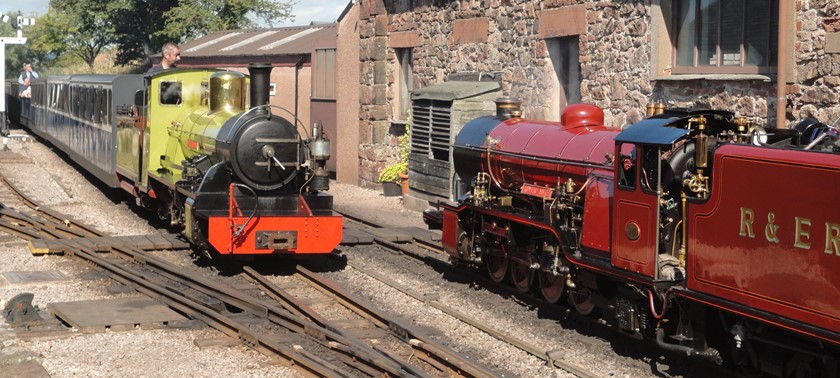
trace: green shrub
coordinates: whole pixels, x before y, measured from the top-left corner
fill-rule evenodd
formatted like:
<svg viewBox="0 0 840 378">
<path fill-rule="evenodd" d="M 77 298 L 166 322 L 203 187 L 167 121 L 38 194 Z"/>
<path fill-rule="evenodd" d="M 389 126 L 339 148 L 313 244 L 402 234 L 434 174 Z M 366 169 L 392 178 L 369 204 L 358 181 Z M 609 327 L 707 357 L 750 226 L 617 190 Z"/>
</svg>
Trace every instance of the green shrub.
<svg viewBox="0 0 840 378">
<path fill-rule="evenodd" d="M 400 183 L 400 174 L 407 174 L 408 166 L 408 158 L 410 151 L 410 129 L 407 125 L 405 134 L 398 137 L 399 161 L 383 168 L 379 175 L 378 182 L 393 182 Z"/>
</svg>

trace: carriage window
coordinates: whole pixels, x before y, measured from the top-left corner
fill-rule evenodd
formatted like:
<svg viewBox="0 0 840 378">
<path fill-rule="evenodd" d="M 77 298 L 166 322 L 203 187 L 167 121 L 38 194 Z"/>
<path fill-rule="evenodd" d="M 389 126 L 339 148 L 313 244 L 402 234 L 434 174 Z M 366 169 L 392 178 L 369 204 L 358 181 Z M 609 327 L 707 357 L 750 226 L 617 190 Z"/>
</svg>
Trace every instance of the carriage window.
<svg viewBox="0 0 840 378">
<path fill-rule="evenodd" d="M 91 88 L 84 88 L 84 92 L 83 103 L 84 107 L 83 116 L 84 120 L 87 121 L 91 120 L 93 95 Z"/>
<path fill-rule="evenodd" d="M 618 165 L 617 170 L 617 177 L 619 188 L 630 189 L 630 190 L 635 189 L 636 183 L 636 164 L 637 166 L 635 145 L 628 143 L 624 143 L 619 146 L 619 150 L 620 152 L 618 161 L 615 163 Z"/>
<path fill-rule="evenodd" d="M 69 86 L 66 84 L 61 84 L 59 92 L 59 97 L 61 111 L 68 112 L 70 107 L 69 102 Z"/>
<path fill-rule="evenodd" d="M 162 81 L 160 84 L 160 105 L 181 105 L 182 96 L 181 92 L 182 90 L 182 86 L 181 82 L 171 81 Z"/>
<path fill-rule="evenodd" d="M 96 89 L 96 99 L 93 118 L 95 123 L 100 124 L 104 123 L 103 117 L 104 113 L 105 105 L 105 91 L 102 89 Z"/>
</svg>

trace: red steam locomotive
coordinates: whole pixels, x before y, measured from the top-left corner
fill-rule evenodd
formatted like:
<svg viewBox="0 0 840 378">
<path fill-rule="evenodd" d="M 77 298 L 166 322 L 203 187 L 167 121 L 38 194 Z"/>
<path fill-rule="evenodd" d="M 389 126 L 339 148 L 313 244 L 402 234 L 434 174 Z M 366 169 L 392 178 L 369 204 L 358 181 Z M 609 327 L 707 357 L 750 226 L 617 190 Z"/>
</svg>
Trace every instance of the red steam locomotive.
<svg viewBox="0 0 840 378">
<path fill-rule="evenodd" d="M 522 119 L 515 100 L 498 101 L 497 116 L 477 118 L 463 127 L 453 145 L 454 169 L 462 181 L 471 185 L 464 195 L 425 215 L 428 224 L 443 228 L 442 246 L 456 263 L 485 267 L 494 281 L 510 280 L 518 290 L 539 292 L 549 302 L 567 301 L 578 313 L 601 317 L 621 331 L 640 339 L 653 338 L 662 348 L 777 376 L 837 376 L 840 357 L 840 238 L 840 131 L 809 118 L 790 130 L 773 129 L 771 133 L 727 111 L 656 110 L 649 117 L 622 130 L 604 127 L 602 109 L 582 103 L 566 107 L 560 123 Z"/>
</svg>

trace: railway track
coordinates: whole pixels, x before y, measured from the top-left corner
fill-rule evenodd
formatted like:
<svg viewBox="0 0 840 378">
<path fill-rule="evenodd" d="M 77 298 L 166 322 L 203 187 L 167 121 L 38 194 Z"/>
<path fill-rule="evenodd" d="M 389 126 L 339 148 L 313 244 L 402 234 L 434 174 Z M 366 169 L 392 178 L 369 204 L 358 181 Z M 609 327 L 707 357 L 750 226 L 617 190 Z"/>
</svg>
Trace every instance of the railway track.
<svg viewBox="0 0 840 378">
<path fill-rule="evenodd" d="M 549 364 L 566 371 L 579 377 L 598 377 L 598 375 L 577 364 L 565 360 L 561 357 L 553 356 L 550 351 L 528 343 L 505 331 L 492 328 L 479 319 L 470 316 L 456 309 L 433 300 L 429 300 L 426 296 L 375 272 L 353 265 L 353 268 L 376 279 L 397 290 L 417 300 L 425 303 L 455 318 L 476 328 L 501 341 L 512 345 Z M 376 243 L 389 250 L 400 253 L 427 264 L 440 268 L 455 269 L 446 259 L 446 255 L 436 242 L 431 239 L 426 234 L 422 236 L 413 237 L 410 243 L 411 247 L 390 241 L 386 238 L 374 237 Z M 384 229 L 389 228 L 353 214 L 343 213 L 345 219 L 355 223 L 354 226 L 363 230 L 367 228 Z M 370 234 L 380 234 L 375 231 Z M 471 277 L 475 279 L 481 279 L 478 277 Z"/>
<path fill-rule="evenodd" d="M 435 271 L 466 281 L 472 286 L 485 288 L 529 309 L 539 310 L 541 314 L 557 320 L 554 326 L 575 329 L 584 334 L 607 340 L 620 339 L 616 347 L 621 348 L 623 343 L 628 343 L 630 348 L 647 349 L 639 357 L 644 358 L 644 353 L 656 355 L 662 353 L 653 345 L 643 345 L 639 348 L 638 342 L 617 334 L 594 318 L 581 316 L 557 304 L 550 304 L 539 296 L 520 292 L 515 288 L 492 281 L 484 272 L 453 266 L 448 260 L 448 256 L 440 247 L 439 241 L 422 232 L 411 237 L 409 242 L 404 236 L 398 243 L 387 237 L 374 237 L 374 242 L 389 252 L 409 258 L 430 267 Z M 546 364 L 563 370 L 578 377 L 594 377 L 603 376 L 590 368 L 565 358 L 563 353 L 528 342 L 517 336 L 519 330 L 494 328 L 478 317 L 470 315 L 459 309 L 445 304 L 419 291 L 400 283 L 384 275 L 350 262 L 352 268 L 377 280 L 413 298 L 439 310 L 505 343 L 512 345 L 536 358 L 543 360 Z M 740 373 L 721 367 L 674 355 L 675 363 L 683 366 L 675 371 L 689 371 L 699 368 L 704 372 L 721 377 L 740 377 Z M 372 228 L 378 230 L 369 232 L 374 235 L 388 235 L 389 226 L 378 224 L 354 213 L 344 212 L 345 223 L 361 229 Z M 407 232 L 404 230 L 392 230 L 391 232 Z M 677 373 L 677 377 L 686 373 Z"/>
<path fill-rule="evenodd" d="M 118 239 L 114 239 L 108 253 L 98 253 L 82 240 L 91 237 L 101 237 L 102 233 L 36 203 L 4 180 L 3 185 L 14 192 L 20 203 L 30 207 L 32 214 L 23 213 L 7 205 L 0 209 L 0 229 L 29 241 L 48 240 L 63 245 L 65 253 L 79 258 L 108 272 L 112 279 L 169 306 L 188 317 L 201 320 L 221 332 L 264 354 L 280 358 L 307 375 L 320 376 L 440 376 L 485 377 L 496 376 L 494 372 L 436 343 L 397 319 L 390 318 L 341 290 L 335 284 L 301 268 L 296 274 L 306 278 L 305 285 L 314 285 L 351 309 L 356 315 L 369 320 L 380 329 L 388 330 L 391 338 L 402 342 L 402 352 L 371 346 L 364 339 L 352 336 L 352 332 L 341 327 L 305 305 L 303 300 L 287 296 L 278 302 L 280 290 L 253 269 L 245 269 L 255 288 L 241 289 L 182 269 Z M 407 349 L 410 356 L 423 356 L 409 363 L 402 355 Z M 274 300 L 258 293 L 272 293 Z M 376 345 L 394 345 L 381 342 Z"/>
</svg>

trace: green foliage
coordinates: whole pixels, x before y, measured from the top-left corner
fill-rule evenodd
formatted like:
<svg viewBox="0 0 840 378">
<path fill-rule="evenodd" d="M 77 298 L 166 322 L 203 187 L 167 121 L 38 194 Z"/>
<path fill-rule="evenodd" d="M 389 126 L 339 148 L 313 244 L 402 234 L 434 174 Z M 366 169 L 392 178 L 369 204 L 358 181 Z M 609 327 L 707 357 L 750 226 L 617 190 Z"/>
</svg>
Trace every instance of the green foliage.
<svg viewBox="0 0 840 378">
<path fill-rule="evenodd" d="M 395 163 L 385 167 L 380 173 L 378 179 L 379 182 L 395 182 L 399 183 L 401 181 L 400 174 L 407 174 L 408 168 L 408 159 L 410 152 L 411 145 L 410 144 L 410 128 L 406 125 L 406 132 L 398 137 L 399 160 Z"/>
<path fill-rule="evenodd" d="M 51 0 L 50 9 L 47 14 L 38 19 L 33 29 L 36 33 L 32 40 L 32 49 L 43 54 L 50 54 L 59 58 L 67 53 L 80 59 L 88 65 L 88 70 L 92 72 L 96 57 L 106 48 L 114 43 L 116 39 L 115 28 L 111 16 L 115 8 L 114 3 L 98 0 Z"/>
<path fill-rule="evenodd" d="M 294 0 L 130 0 L 91 0 L 115 4 L 112 19 L 116 29 L 118 50 L 117 63 L 124 64 L 134 61 L 148 61 L 151 56 L 160 52 L 160 48 L 167 42 L 181 43 L 189 39 L 215 31 L 243 28 L 255 26 L 254 22 L 249 19 L 248 15 L 255 15 L 265 21 L 268 26 L 275 22 L 294 18 L 291 13 Z"/>
</svg>

